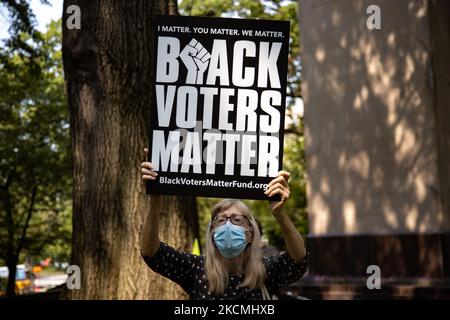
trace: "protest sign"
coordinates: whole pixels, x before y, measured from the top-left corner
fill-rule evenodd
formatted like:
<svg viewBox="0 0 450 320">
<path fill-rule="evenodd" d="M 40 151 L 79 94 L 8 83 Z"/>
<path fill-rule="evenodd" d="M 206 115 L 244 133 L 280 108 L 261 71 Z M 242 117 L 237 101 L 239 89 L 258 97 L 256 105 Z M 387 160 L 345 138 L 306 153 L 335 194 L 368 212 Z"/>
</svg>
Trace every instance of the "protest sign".
<svg viewBox="0 0 450 320">
<path fill-rule="evenodd" d="M 283 143 L 289 37 L 289 22 L 219 18 L 168 16 L 157 16 L 155 26 L 153 96 L 150 124 L 149 157 L 159 175 L 157 179 L 147 183 L 147 192 L 155 194 L 188 195 L 229 198 L 267 199 L 264 193 L 267 183 L 281 170 L 283 157 Z"/>
</svg>

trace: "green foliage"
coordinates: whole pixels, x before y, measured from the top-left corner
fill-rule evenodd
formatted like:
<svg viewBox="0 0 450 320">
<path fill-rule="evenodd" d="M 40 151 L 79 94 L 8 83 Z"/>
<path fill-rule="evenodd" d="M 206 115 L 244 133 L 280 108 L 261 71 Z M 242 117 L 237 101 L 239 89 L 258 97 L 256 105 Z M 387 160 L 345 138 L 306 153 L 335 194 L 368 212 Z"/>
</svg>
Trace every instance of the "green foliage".
<svg viewBox="0 0 450 320">
<path fill-rule="evenodd" d="M 42 40 L 41 35 L 35 28 L 36 21 L 30 5 L 31 0 L 0 0 L 0 10 L 4 8 L 6 10 L 10 24 L 8 31 L 10 36 L 8 39 L 4 40 L 5 46 L 21 54 L 23 58 L 27 57 L 27 62 L 32 68 L 37 69 L 39 68 L 39 64 L 34 61 L 39 56 L 41 51 L 39 47 L 32 46 Z M 49 4 L 48 0 L 39 0 L 43 4 Z M 3 9 L 0 13 L 3 14 Z"/>
<path fill-rule="evenodd" d="M 72 185 L 71 176 L 69 127 L 62 67 L 60 22 L 52 22 L 45 34 L 40 34 L 37 40 L 24 33 L 20 35 L 22 41 L 37 49 L 38 54 L 34 55 L 32 63 L 28 63 L 30 56 L 24 55 L 22 51 L 6 46 L 0 48 L 0 185 L 0 255 L 5 259 L 8 246 L 16 253 L 22 250 L 27 254 L 41 256 L 53 253 L 67 260 L 70 251 L 71 201 L 70 203 Z M 29 224 L 26 223 L 32 200 L 33 190 L 37 191 Z M 12 233 L 14 241 L 8 241 L 8 236 Z M 8 222 L 8 212 L 11 212 L 12 220 Z"/>
<path fill-rule="evenodd" d="M 252 0 L 243 0 L 239 1 L 229 0 L 182 0 L 179 5 L 180 13 L 184 15 L 201 16 L 235 17 L 255 19 L 278 20 L 290 21 L 290 45 L 288 63 L 287 114 L 291 119 L 288 130 L 289 133 L 285 135 L 283 169 L 292 173 L 290 181 L 291 195 L 286 205 L 285 209 L 298 229 L 306 236 L 308 229 L 306 208 L 307 204 L 306 195 L 306 170 L 304 152 L 304 139 L 302 123 L 303 119 L 291 111 L 301 94 L 300 85 L 301 75 L 300 46 L 300 34 L 298 22 L 298 4 L 296 0 L 274 0 L 270 1 Z M 284 242 L 280 228 L 273 216 L 266 201 L 245 201 L 260 221 L 265 235 L 271 244 L 284 250 Z M 209 220 L 212 206 L 221 199 L 205 198 L 197 198 L 200 228 L 204 231 Z M 204 232 L 201 232 L 200 245 L 204 247 Z"/>
<path fill-rule="evenodd" d="M 11 36 L 18 36 L 23 33 L 31 34 L 34 30 L 34 21 L 35 17 L 30 7 L 30 1 L 24 0 L 18 0 L 14 1 L 8 0 L 0 0 L 0 5 L 6 8 L 8 12 L 9 16 L 9 20 L 11 21 L 11 25 L 9 29 Z M 40 1 L 43 3 L 47 3 L 47 1 Z"/>
<path fill-rule="evenodd" d="M 222 199 L 218 198 L 197 197 L 197 206 L 199 221 L 199 226 L 200 230 L 199 234 L 200 238 L 199 241 L 201 251 L 203 252 L 205 245 L 205 232 L 208 224 L 211 218 L 211 211 L 214 205 Z"/>
</svg>

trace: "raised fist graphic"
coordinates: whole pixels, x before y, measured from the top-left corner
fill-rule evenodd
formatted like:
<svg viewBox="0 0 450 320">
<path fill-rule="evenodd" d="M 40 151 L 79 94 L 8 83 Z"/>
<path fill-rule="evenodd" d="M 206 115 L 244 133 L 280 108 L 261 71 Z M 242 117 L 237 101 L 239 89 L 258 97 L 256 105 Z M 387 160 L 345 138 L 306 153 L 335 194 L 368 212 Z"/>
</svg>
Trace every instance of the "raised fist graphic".
<svg viewBox="0 0 450 320">
<path fill-rule="evenodd" d="M 180 54 L 181 59 L 185 65 L 188 71 L 186 79 L 186 84 L 203 84 L 203 76 L 209 64 L 211 57 L 210 53 L 204 48 L 202 44 L 193 38 Z"/>
</svg>

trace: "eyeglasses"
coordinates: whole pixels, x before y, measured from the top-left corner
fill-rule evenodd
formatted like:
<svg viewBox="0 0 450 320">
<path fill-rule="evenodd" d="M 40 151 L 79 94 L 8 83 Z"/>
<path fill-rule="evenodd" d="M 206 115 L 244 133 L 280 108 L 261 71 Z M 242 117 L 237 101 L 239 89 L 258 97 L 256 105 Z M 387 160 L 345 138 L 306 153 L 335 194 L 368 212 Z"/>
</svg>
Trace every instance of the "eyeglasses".
<svg viewBox="0 0 450 320">
<path fill-rule="evenodd" d="M 218 215 L 214 218 L 213 223 L 214 226 L 220 226 L 226 224 L 228 220 L 230 220 L 232 224 L 240 226 L 244 224 L 244 223 L 246 219 L 249 223 L 249 219 L 245 216 L 240 214 L 232 214 L 232 215 L 228 217 L 224 215 Z"/>
</svg>

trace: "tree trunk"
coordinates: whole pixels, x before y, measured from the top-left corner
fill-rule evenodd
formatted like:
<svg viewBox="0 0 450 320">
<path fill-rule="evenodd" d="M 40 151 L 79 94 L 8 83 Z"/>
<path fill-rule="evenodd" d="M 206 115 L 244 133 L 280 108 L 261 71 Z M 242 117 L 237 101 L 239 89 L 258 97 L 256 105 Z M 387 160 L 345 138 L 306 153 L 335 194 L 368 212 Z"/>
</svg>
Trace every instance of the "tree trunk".
<svg viewBox="0 0 450 320">
<path fill-rule="evenodd" d="M 14 168 L 10 173 L 7 178 L 5 184 L 0 186 L 0 197 L 6 216 L 5 220 L 7 232 L 7 239 L 5 253 L 2 253 L 2 255 L 8 268 L 8 276 L 6 292 L 7 296 L 15 296 L 15 285 L 16 267 L 18 260 L 18 255 L 15 254 L 14 241 L 15 227 L 13 219 L 13 211 L 14 205 L 11 199 L 10 186 L 17 170 Z"/>
<path fill-rule="evenodd" d="M 8 272 L 9 272 L 8 277 L 6 295 L 9 296 L 14 296 L 15 294 L 15 282 L 17 267 L 18 258 L 16 257 L 10 257 L 7 262 Z"/>
<path fill-rule="evenodd" d="M 147 196 L 140 180 L 140 163 L 143 159 L 143 148 L 148 145 L 149 113 L 152 97 L 153 35 L 152 28 L 155 14 L 176 14 L 177 8 L 176 0 L 163 0 L 155 1 L 121 0 L 99 1 L 85 0 L 73 1 L 65 0 L 63 22 L 63 59 L 69 106 L 72 141 L 74 186 L 73 197 L 73 236 L 72 263 L 81 268 L 81 290 L 67 290 L 64 296 L 71 299 L 174 299 L 186 297 L 182 290 L 171 282 L 152 272 L 141 259 L 139 242 L 142 224 L 150 209 L 162 212 L 161 227 L 161 239 L 182 250 L 191 250 L 197 222 L 195 198 L 178 198 L 166 196 Z M 70 30 L 66 27 L 67 7 L 75 4 L 81 8 L 81 30 Z"/>
</svg>

